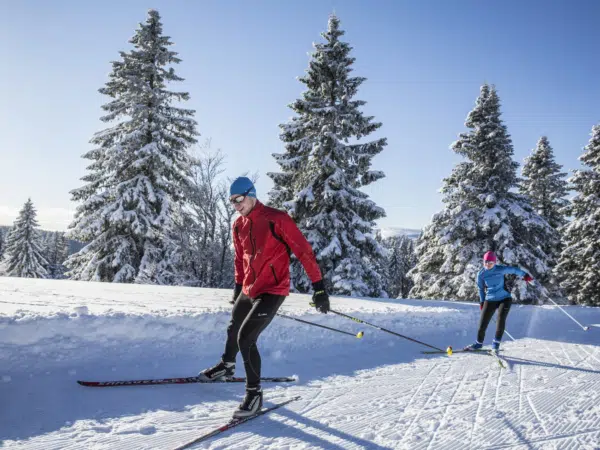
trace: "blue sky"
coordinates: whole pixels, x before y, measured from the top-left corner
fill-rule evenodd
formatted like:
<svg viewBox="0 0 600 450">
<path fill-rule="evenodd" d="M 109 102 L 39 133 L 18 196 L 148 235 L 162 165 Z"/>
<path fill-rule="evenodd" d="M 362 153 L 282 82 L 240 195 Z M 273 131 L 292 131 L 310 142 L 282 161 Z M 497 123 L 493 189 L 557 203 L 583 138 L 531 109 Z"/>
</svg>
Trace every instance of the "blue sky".
<svg viewBox="0 0 600 450">
<path fill-rule="evenodd" d="M 373 160 L 373 170 L 383 170 L 388 177 L 371 185 L 366 192 L 388 213 L 379 225 L 422 228 L 442 206 L 438 188 L 460 158 L 448 148 L 465 129 L 464 122 L 484 82 L 495 84 L 501 99 L 503 116 L 515 148 L 515 159 L 522 162 L 542 135 L 547 135 L 559 161 L 567 171 L 579 167 L 577 158 L 588 141 L 592 126 L 600 121 L 600 93 L 598 48 L 600 29 L 597 25 L 600 3 L 592 1 L 375 1 L 328 0 L 298 1 L 109 1 L 104 2 L 0 0 L 0 207 L 0 224 L 10 224 L 29 196 L 39 210 L 39 220 L 45 229 L 65 229 L 76 205 L 70 201 L 69 190 L 81 186 L 86 164 L 80 155 L 89 150 L 92 134 L 103 128 L 100 106 L 108 100 L 98 93 L 120 51 L 132 49 L 128 41 L 150 7 L 161 13 L 165 34 L 170 35 L 183 62 L 175 68 L 186 81 L 172 88 L 191 92 L 191 100 L 184 106 L 195 109 L 201 140 L 211 138 L 213 148 L 226 154 L 225 176 L 235 177 L 246 171 L 259 173 L 258 196 L 266 200 L 272 182 L 265 173 L 279 169 L 270 154 L 283 151 L 278 125 L 293 116 L 287 105 L 300 96 L 304 86 L 296 80 L 306 70 L 313 42 L 319 41 L 331 11 L 339 16 L 356 59 L 354 75 L 367 77 L 356 98 L 369 102 L 362 110 L 384 124 L 374 137 L 387 136 L 389 146 Z"/>
</svg>

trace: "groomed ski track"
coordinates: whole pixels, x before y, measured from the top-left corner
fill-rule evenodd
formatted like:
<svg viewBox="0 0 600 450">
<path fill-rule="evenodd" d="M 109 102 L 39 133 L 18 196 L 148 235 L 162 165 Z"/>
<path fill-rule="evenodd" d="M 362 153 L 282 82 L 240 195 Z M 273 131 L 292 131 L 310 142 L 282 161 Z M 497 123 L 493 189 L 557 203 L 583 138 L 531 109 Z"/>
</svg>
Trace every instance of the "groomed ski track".
<svg viewBox="0 0 600 450">
<path fill-rule="evenodd" d="M 291 295 L 282 310 L 297 317 L 354 332 L 365 331 L 361 340 L 284 319 L 276 319 L 260 339 L 264 376 L 299 376 L 298 383 L 265 385 L 265 406 L 296 396 L 301 399 L 192 448 L 207 449 L 600 449 L 600 327 L 584 332 L 555 307 L 514 306 L 506 326 L 517 342 L 506 338 L 502 355 L 511 366 L 501 370 L 495 359 L 486 354 L 422 355 L 422 346 L 332 315 L 320 315 L 308 307 L 309 296 Z M 95 389 L 78 386 L 76 379 L 99 380 L 191 376 L 220 357 L 228 315 L 229 290 L 158 287 L 0 278 L 0 447 L 35 449 L 172 449 L 226 423 L 243 394 L 243 384 L 144 386 Z M 442 301 L 348 299 L 333 297 L 333 308 L 436 346 L 458 348 L 472 341 L 479 312 L 477 305 Z M 585 324 L 600 324 L 599 309 L 567 307 L 569 313 Z M 245 375 L 238 356 L 238 376 Z"/>
</svg>

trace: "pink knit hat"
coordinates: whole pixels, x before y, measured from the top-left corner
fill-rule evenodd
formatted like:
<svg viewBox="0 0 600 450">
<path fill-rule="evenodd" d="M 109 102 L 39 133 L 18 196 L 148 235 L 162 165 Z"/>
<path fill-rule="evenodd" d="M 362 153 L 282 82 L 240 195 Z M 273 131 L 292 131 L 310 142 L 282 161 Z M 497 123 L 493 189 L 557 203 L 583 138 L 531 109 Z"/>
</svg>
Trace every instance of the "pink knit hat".
<svg viewBox="0 0 600 450">
<path fill-rule="evenodd" d="M 485 261 L 489 261 L 496 262 L 497 260 L 497 258 L 494 252 L 490 251 L 489 251 L 484 254 L 483 259 Z"/>
</svg>

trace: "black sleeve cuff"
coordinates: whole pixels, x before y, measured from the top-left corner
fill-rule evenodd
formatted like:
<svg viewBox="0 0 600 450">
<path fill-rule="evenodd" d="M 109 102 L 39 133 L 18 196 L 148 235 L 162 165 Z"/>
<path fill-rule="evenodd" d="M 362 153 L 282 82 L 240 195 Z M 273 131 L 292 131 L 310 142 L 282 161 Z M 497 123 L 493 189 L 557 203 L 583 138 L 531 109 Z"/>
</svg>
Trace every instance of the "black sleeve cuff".
<svg viewBox="0 0 600 450">
<path fill-rule="evenodd" d="M 313 288 L 315 292 L 321 291 L 325 291 L 325 286 L 323 280 L 316 281 L 318 282 L 313 283 Z"/>
</svg>

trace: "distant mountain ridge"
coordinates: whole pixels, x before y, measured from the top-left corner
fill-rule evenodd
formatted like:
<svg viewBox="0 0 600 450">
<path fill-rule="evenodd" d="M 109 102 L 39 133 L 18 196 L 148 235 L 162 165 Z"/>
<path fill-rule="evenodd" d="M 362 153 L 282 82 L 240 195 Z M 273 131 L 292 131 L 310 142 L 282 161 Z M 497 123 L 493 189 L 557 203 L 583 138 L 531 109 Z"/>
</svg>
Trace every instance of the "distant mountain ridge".
<svg viewBox="0 0 600 450">
<path fill-rule="evenodd" d="M 380 230 L 383 238 L 388 238 L 396 236 L 406 236 L 412 239 L 417 239 L 421 235 L 422 231 L 421 229 L 413 229 L 398 227 L 382 227 L 378 229 Z"/>
<path fill-rule="evenodd" d="M 381 232 L 383 239 L 398 236 L 406 236 L 412 239 L 417 239 L 423 231 L 420 229 L 412 229 L 400 227 L 382 227 L 377 229 Z M 84 243 L 69 239 L 69 255 L 77 252 L 84 247 Z M 43 238 L 45 238 L 47 234 L 53 233 L 55 231 L 49 231 L 40 229 Z M 9 226 L 0 225 L 0 230 L 7 232 L 12 228 Z"/>
<path fill-rule="evenodd" d="M 68 239 L 69 255 L 77 252 L 84 247 L 84 244 L 80 242 L 74 240 Z M 43 239 L 45 239 L 48 234 L 54 233 L 54 231 L 50 231 L 39 229 Z M 0 228 L 5 234 L 12 228 L 9 226 L 0 225 Z"/>
</svg>

